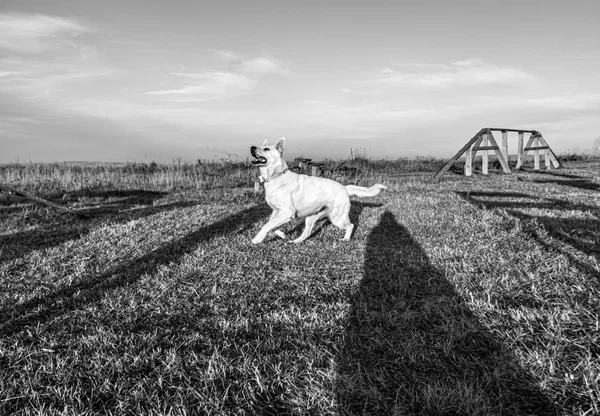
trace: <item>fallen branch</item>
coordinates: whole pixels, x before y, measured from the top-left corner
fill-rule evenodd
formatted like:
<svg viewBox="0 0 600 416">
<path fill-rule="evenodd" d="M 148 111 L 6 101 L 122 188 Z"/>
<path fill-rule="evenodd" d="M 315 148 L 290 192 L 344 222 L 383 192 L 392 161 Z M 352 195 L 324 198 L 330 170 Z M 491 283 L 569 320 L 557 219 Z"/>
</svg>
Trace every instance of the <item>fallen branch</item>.
<svg viewBox="0 0 600 416">
<path fill-rule="evenodd" d="M 66 207 L 46 200 L 16 189 L 9 186 L 0 184 L 0 190 L 8 192 L 9 194 L 25 198 L 57 209 L 82 217 L 87 218 L 91 218 L 91 216 L 85 213 L 79 212 Z"/>
</svg>

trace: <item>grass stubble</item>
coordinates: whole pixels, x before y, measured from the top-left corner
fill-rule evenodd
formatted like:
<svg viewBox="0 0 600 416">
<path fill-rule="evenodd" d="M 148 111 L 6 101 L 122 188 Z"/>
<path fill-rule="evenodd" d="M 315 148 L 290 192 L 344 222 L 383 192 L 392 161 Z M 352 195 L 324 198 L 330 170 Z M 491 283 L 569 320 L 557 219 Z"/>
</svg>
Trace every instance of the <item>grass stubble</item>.
<svg viewBox="0 0 600 416">
<path fill-rule="evenodd" d="M 600 207 L 597 165 L 572 163 L 568 169 L 466 178 L 450 174 L 437 184 L 427 182 L 432 173 L 396 174 L 393 166 L 373 163 L 356 178 L 363 184 L 383 180 L 389 191 L 374 199 L 353 201 L 351 216 L 357 226 L 352 241 L 343 242 L 339 230 L 324 222 L 304 244 L 290 245 L 274 237 L 255 247 L 249 241 L 271 213 L 262 196 L 251 193 L 252 173 L 245 168 L 171 168 L 159 166 L 144 170 L 95 167 L 72 173 L 65 165 L 20 171 L 5 169 L 3 181 L 94 216 L 87 221 L 12 197 L 0 196 L 0 414 L 39 415 L 145 414 L 149 415 L 238 414 L 592 415 L 600 413 Z M 293 236 L 302 230 L 298 220 L 285 228 Z"/>
</svg>

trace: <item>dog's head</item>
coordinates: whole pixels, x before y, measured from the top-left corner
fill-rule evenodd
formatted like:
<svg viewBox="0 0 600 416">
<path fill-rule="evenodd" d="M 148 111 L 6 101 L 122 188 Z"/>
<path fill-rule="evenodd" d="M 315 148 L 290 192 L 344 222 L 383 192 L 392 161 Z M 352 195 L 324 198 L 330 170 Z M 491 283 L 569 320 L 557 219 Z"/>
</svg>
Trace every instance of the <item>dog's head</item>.
<svg viewBox="0 0 600 416">
<path fill-rule="evenodd" d="M 285 138 L 281 137 L 274 145 L 269 145 L 268 141 L 266 138 L 261 147 L 253 146 L 250 149 L 250 153 L 255 159 L 251 161 L 251 165 L 258 167 L 267 166 L 276 164 L 283 159 L 282 155 L 285 145 Z"/>
</svg>

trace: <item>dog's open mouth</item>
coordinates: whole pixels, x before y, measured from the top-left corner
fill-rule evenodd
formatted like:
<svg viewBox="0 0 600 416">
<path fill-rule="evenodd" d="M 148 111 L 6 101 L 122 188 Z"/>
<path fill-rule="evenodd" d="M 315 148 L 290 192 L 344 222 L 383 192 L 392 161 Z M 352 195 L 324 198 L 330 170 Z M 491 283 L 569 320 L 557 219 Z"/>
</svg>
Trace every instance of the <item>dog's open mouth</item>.
<svg viewBox="0 0 600 416">
<path fill-rule="evenodd" d="M 254 160 L 250 161 L 253 166 L 259 166 L 264 165 L 267 163 L 267 159 L 264 157 L 260 156 L 256 156 Z"/>
</svg>

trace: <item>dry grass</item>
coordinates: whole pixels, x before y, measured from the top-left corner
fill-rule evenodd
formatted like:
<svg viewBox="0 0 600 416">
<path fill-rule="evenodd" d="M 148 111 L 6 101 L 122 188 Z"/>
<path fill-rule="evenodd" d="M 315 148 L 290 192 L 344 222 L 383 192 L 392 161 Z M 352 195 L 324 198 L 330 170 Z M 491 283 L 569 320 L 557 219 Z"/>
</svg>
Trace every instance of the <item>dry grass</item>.
<svg viewBox="0 0 600 416">
<path fill-rule="evenodd" d="M 8 196 L 0 198 L 0 414 L 173 414 L 351 414 L 588 415 L 600 413 L 600 236 L 600 179 L 595 162 L 568 165 L 565 170 L 468 177 L 448 174 L 438 185 L 427 182 L 432 173 L 392 175 L 385 162 L 373 163 L 350 181 L 384 180 L 390 190 L 376 199 L 354 201 L 351 216 L 357 227 L 351 242 L 340 241 L 341 232 L 325 223 L 302 245 L 290 245 L 274 237 L 255 247 L 249 242 L 270 213 L 261 196 L 251 194 L 253 172 L 242 166 L 227 173 L 199 175 L 197 164 L 186 177 L 183 167 L 157 167 L 153 174 L 99 167 L 59 174 L 60 165 L 40 173 L 1 168 L 0 184 L 11 178 L 13 185 L 94 215 L 91 220 L 80 219 Z M 298 222 L 287 227 L 292 236 L 302 231 Z M 215 183 L 203 185 L 199 178 L 213 176 Z"/>
</svg>

